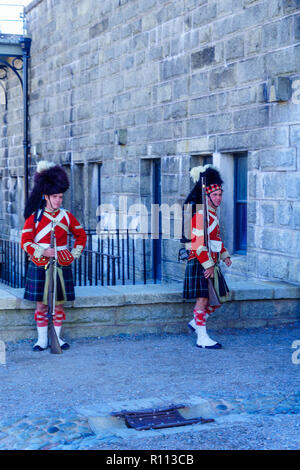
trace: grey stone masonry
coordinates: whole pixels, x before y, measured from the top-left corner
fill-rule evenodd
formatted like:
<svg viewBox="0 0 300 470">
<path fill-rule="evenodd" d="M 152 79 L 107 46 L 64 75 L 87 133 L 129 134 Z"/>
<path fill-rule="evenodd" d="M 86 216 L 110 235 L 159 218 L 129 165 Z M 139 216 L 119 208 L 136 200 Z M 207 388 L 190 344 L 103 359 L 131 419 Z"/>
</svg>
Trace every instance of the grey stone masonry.
<svg viewBox="0 0 300 470">
<path fill-rule="evenodd" d="M 144 200 L 148 206 L 153 202 L 152 160 L 161 159 L 161 203 L 181 205 L 191 188 L 188 172 L 191 165 L 202 164 L 204 156 L 211 156 L 226 177 L 224 198 L 231 194 L 221 215 L 223 235 L 235 261 L 234 230 L 234 163 L 237 152 L 246 152 L 248 159 L 248 190 L 247 251 L 243 262 L 234 263 L 230 273 L 246 277 L 300 282 L 300 25 L 300 6 L 298 1 L 278 0 L 210 0 L 104 0 L 97 2 L 93 0 L 33 1 L 26 9 L 28 30 L 32 40 L 30 68 L 29 104 L 31 149 L 30 168 L 31 176 L 39 158 L 49 159 L 67 166 L 71 176 L 70 207 L 85 226 L 95 226 L 96 165 L 101 164 L 101 202 L 118 205 L 119 196 L 128 196 L 128 205 Z M 1 110 L 0 170 L 3 207 L 2 231 L 10 235 L 12 229 L 21 229 L 22 223 L 20 195 L 23 181 L 21 96 L 15 79 L 9 74 L 6 84 L 8 92 L 8 110 Z M 177 252 L 180 245 L 178 238 L 162 242 L 162 281 L 182 280 L 184 268 L 177 263 Z"/>
</svg>

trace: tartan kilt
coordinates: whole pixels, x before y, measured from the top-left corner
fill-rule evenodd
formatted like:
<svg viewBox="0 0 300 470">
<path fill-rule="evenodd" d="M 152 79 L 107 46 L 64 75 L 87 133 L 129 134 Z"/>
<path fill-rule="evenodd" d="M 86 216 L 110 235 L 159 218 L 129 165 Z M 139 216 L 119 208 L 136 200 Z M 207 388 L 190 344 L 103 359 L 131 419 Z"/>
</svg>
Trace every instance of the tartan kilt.
<svg viewBox="0 0 300 470">
<path fill-rule="evenodd" d="M 204 298 L 209 298 L 208 286 L 208 282 L 204 275 L 205 270 L 196 257 L 192 259 L 187 261 L 185 272 L 183 292 L 183 297 L 187 299 L 191 299 L 203 297 Z"/>
<path fill-rule="evenodd" d="M 37 266 L 30 260 L 26 276 L 24 298 L 31 301 L 36 301 L 43 302 L 46 273 L 45 266 Z M 68 301 L 72 301 L 75 299 L 75 295 L 73 279 L 71 265 L 67 266 L 60 266 L 62 270 L 65 287 L 66 299 Z M 63 295 L 63 291 L 60 280 L 59 276 L 57 274 L 57 293 L 56 298 L 58 302 L 62 302 L 65 300 Z"/>
<path fill-rule="evenodd" d="M 197 258 L 192 258 L 194 259 L 188 260 L 185 272 L 184 284 L 183 293 L 183 297 L 187 299 L 191 299 L 203 297 L 204 298 L 209 298 L 208 283 L 207 279 L 204 276 L 204 272 L 205 270 Z M 226 281 L 220 270 L 218 270 L 219 297 L 226 297 L 229 291 Z"/>
</svg>

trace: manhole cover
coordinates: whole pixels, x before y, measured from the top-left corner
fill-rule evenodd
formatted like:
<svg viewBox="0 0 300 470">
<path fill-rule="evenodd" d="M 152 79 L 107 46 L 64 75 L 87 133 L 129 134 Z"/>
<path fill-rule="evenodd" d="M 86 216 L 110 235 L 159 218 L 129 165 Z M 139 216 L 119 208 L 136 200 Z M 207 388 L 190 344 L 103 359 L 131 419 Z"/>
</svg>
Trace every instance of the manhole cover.
<svg viewBox="0 0 300 470">
<path fill-rule="evenodd" d="M 111 413 L 112 416 L 123 418 L 128 428 L 133 428 L 137 430 L 142 430 L 157 429 L 169 427 L 174 427 L 188 425 L 197 423 L 201 423 L 203 424 L 213 422 L 215 419 L 206 419 L 199 417 L 191 418 L 187 419 L 182 416 L 178 410 L 181 408 L 185 408 L 185 405 L 170 405 L 169 407 L 153 409 L 146 409 L 138 411 L 133 411 L 125 410 L 118 412 Z"/>
</svg>

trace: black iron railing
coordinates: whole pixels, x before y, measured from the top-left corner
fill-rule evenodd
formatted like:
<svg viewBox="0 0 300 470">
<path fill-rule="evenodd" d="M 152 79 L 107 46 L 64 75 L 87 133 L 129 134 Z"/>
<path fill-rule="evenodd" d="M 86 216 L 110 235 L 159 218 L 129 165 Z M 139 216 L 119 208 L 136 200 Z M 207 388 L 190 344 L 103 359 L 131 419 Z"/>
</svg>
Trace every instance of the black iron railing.
<svg viewBox="0 0 300 470">
<path fill-rule="evenodd" d="M 104 233 L 98 236 L 95 230 L 87 229 L 87 245 L 80 258 L 72 263 L 73 278 L 75 286 L 120 285 L 146 284 L 148 282 L 156 282 L 157 280 L 153 278 L 153 264 L 150 234 L 143 234 L 134 232 L 115 230 L 117 231 Z M 24 288 L 28 263 L 28 258 L 25 252 L 21 248 L 20 243 L 4 239 L 0 239 L 0 282 L 15 288 Z"/>
<path fill-rule="evenodd" d="M 102 258 L 98 258 L 98 263 L 101 262 L 104 267 L 98 268 L 98 272 L 104 275 L 107 270 L 109 273 L 108 279 L 115 279 L 115 283 L 123 285 L 130 284 L 145 284 L 148 282 L 158 282 L 153 277 L 153 259 L 151 234 L 132 231 L 127 229 L 123 230 L 118 229 L 97 234 L 95 230 L 89 229 L 86 230 L 87 236 L 87 245 L 85 253 L 91 251 L 102 254 Z"/>
<path fill-rule="evenodd" d="M 21 249 L 20 243 L 4 239 L 0 239 L 0 281 L 9 286 L 16 288 L 24 287 L 25 283 L 25 279 L 27 270 L 27 256 L 25 252 Z"/>
</svg>

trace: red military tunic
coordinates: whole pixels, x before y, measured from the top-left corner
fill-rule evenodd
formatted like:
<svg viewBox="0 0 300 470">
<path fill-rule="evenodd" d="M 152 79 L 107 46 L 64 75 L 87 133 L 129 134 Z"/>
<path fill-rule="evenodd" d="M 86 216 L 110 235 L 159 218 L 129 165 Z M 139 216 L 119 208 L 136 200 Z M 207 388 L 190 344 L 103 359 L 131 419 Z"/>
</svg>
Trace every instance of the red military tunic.
<svg viewBox="0 0 300 470">
<path fill-rule="evenodd" d="M 209 245 L 209 249 L 204 245 L 203 214 L 203 210 L 197 211 L 194 215 L 191 222 L 191 236 L 192 240 L 191 245 L 191 251 L 189 259 L 197 258 L 205 270 L 215 265 L 220 259 L 223 260 L 230 256 L 229 252 L 225 248 L 220 235 L 220 230 L 218 217 L 215 209 L 208 205 L 209 222 L 208 231 Z"/>
<path fill-rule="evenodd" d="M 40 221 L 35 223 L 33 214 L 26 219 L 22 232 L 21 241 L 21 246 L 29 255 L 34 264 L 38 266 L 43 266 L 47 265 L 49 258 L 43 256 L 43 251 L 50 246 L 51 229 L 52 221 L 55 223 L 55 234 L 57 255 L 58 263 L 62 266 L 67 266 L 71 264 L 75 258 L 79 258 L 86 244 L 86 234 L 82 226 L 70 211 L 61 208 L 54 211 L 45 210 Z M 71 232 L 76 240 L 71 253 L 68 248 L 68 233 Z"/>
</svg>

